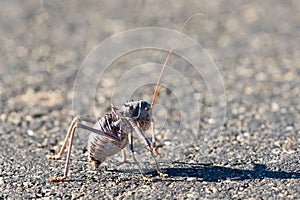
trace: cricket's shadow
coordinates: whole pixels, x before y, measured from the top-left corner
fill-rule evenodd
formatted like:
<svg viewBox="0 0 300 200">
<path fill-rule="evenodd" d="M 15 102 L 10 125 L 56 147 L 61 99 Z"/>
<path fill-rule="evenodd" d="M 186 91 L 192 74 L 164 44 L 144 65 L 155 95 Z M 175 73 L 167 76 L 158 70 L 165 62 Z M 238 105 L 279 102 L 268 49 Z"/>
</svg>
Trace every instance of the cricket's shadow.
<svg viewBox="0 0 300 200">
<path fill-rule="evenodd" d="M 210 182 L 214 182 L 222 180 L 233 180 L 240 181 L 248 179 L 263 179 L 267 178 L 276 179 L 300 179 L 300 172 L 295 172 L 277 171 L 267 170 L 267 166 L 263 164 L 253 164 L 253 169 L 251 170 L 238 169 L 226 167 L 219 166 L 215 166 L 210 164 L 193 164 L 176 162 L 174 166 L 178 165 L 178 167 L 169 168 L 165 168 L 164 171 L 169 174 L 170 177 L 191 177 L 200 178 L 204 181 Z"/>
</svg>

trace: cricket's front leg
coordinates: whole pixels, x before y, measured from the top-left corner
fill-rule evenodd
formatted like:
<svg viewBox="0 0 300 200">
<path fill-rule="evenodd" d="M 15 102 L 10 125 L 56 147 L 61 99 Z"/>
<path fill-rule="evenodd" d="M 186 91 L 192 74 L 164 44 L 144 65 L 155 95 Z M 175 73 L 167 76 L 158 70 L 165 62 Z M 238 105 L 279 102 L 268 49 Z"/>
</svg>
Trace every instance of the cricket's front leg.
<svg viewBox="0 0 300 200">
<path fill-rule="evenodd" d="M 155 131 L 155 125 L 153 119 L 151 120 L 152 132 L 152 138 L 151 149 L 159 158 L 163 158 L 162 157 L 157 150 L 156 142 Z"/>
<path fill-rule="evenodd" d="M 141 176 L 142 180 L 146 181 L 153 182 L 153 180 L 151 178 L 147 177 L 145 173 L 140 165 L 140 164 L 136 158 L 134 153 L 133 140 L 132 132 L 130 133 L 129 134 L 128 141 L 130 149 L 131 155 L 134 161 L 134 162 L 138 168 L 142 176 L 142 178 Z"/>
<path fill-rule="evenodd" d="M 153 151 L 154 153 L 154 151 L 151 144 L 147 138 L 146 138 L 141 129 L 137 126 L 136 122 L 132 121 L 130 121 L 131 124 L 137 134 L 143 139 L 144 139 L 145 144 L 151 154 L 152 159 L 155 161 L 157 173 L 160 175 L 158 176 L 164 177 L 168 177 L 168 174 L 162 173 L 160 169 L 157 161 L 155 157 Z"/>
</svg>

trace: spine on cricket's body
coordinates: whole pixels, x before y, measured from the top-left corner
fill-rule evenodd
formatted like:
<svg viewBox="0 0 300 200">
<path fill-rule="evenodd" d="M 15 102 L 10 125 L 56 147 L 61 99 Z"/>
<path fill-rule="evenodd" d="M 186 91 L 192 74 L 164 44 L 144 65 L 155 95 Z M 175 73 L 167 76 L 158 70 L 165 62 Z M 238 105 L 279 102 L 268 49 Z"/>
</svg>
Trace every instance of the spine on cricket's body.
<svg viewBox="0 0 300 200">
<path fill-rule="evenodd" d="M 132 131 L 132 127 L 127 121 L 126 119 L 118 117 L 114 113 L 110 113 L 99 119 L 93 127 L 97 129 L 103 131 L 108 132 L 112 135 L 117 136 L 118 140 L 113 139 L 96 133 L 91 132 L 89 135 L 87 149 L 89 153 L 89 160 L 94 163 L 94 168 L 97 168 L 101 163 L 105 161 L 105 158 L 113 155 L 120 151 L 124 148 L 127 143 L 128 139 L 128 133 Z"/>
</svg>

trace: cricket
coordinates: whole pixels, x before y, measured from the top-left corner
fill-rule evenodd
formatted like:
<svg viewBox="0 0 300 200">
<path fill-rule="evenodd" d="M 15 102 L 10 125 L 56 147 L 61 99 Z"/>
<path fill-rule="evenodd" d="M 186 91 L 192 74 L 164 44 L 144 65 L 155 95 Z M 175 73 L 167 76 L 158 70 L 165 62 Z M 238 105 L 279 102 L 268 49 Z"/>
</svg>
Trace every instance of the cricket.
<svg viewBox="0 0 300 200">
<path fill-rule="evenodd" d="M 96 169 L 104 162 L 106 158 L 111 156 L 119 152 L 123 151 L 123 159 L 120 164 L 125 163 L 126 161 L 125 147 L 128 143 L 130 151 L 130 154 L 141 175 L 142 180 L 153 182 L 152 178 L 147 177 L 135 155 L 133 141 L 133 133 L 137 134 L 143 141 L 151 156 L 155 163 L 157 173 L 161 177 L 168 177 L 168 174 L 162 172 L 155 157 L 161 157 L 157 150 L 155 132 L 154 122 L 152 118 L 152 111 L 155 105 L 155 102 L 161 88 L 160 82 L 165 68 L 169 60 L 183 30 L 187 23 L 195 16 L 200 14 L 197 13 L 189 17 L 185 22 L 178 33 L 170 49 L 164 62 L 159 76 L 155 86 L 151 103 L 144 100 L 135 100 L 129 101 L 120 106 L 110 105 L 111 111 L 107 114 L 98 119 L 93 119 L 80 116 L 76 116 L 71 122 L 62 146 L 58 154 L 54 155 L 46 155 L 46 158 L 52 160 L 57 160 L 61 159 L 68 144 L 68 149 L 63 176 L 57 177 L 52 177 L 48 180 L 52 182 L 67 180 L 69 170 L 70 160 L 74 137 L 77 129 L 83 129 L 89 131 L 90 133 L 88 137 L 87 148 L 89 160 L 93 165 L 93 168 Z M 150 129 L 152 126 L 152 134 L 151 141 L 145 136 L 144 132 Z"/>
</svg>

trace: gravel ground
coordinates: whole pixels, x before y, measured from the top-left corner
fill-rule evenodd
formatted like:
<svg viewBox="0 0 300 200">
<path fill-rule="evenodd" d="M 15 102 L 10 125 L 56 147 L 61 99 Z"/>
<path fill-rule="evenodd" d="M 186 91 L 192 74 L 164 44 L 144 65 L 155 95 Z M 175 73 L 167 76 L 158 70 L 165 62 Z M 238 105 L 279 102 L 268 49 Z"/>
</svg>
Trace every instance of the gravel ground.
<svg viewBox="0 0 300 200">
<path fill-rule="evenodd" d="M 212 2 L 192 0 L 179 2 L 165 1 L 160 3 L 153 1 L 126 2 L 113 0 L 108 2 L 90 1 L 31 1 L 0 1 L 0 48 L 1 54 L 0 71 L 0 139 L 0 199 L 29 199 L 33 198 L 54 199 L 93 199 L 97 198 L 148 199 L 203 199 L 220 199 L 227 198 L 300 199 L 300 166 L 299 153 L 300 131 L 300 1 L 210 1 Z M 45 154 L 53 154 L 58 151 L 72 117 L 72 89 L 79 67 L 91 50 L 101 42 L 115 34 L 134 28 L 147 27 L 159 27 L 179 30 L 186 19 L 196 12 L 204 13 L 205 17 L 196 17 L 184 28 L 184 33 L 202 45 L 215 62 L 223 79 L 226 95 L 226 113 L 222 134 L 218 127 L 210 129 L 212 102 L 205 78 L 193 73 L 193 67 L 186 64 L 180 73 L 188 78 L 198 96 L 201 107 L 200 117 L 195 119 L 191 112 L 187 123 L 183 123 L 176 138 L 175 134 L 180 119 L 178 106 L 191 106 L 187 100 L 177 101 L 176 96 L 184 96 L 186 88 L 178 87 L 174 90 L 162 89 L 159 99 L 160 106 L 155 115 L 161 130 L 157 137 L 162 145 L 160 150 L 164 156 L 159 162 L 163 170 L 169 174 L 170 178 L 160 178 L 150 169 L 148 175 L 154 179 L 153 183 L 143 182 L 133 166 L 128 164 L 118 167 L 114 164 L 116 159 L 120 159 L 120 154 L 108 160 L 99 170 L 93 171 L 87 160 L 84 143 L 81 137 L 75 137 L 70 173 L 67 181 L 54 183 L 48 181 L 48 177 L 61 175 L 65 161 L 50 161 L 45 159 Z M 90 112 L 91 108 L 85 106 L 82 112 L 91 117 L 100 116 L 109 109 L 112 85 L 129 70 L 128 66 L 143 62 L 143 58 L 158 59 L 162 60 L 167 56 L 165 51 L 140 50 L 126 56 L 122 56 L 109 67 L 104 80 L 97 89 L 97 110 Z M 136 96 L 147 99 L 151 98 L 153 85 L 136 91 Z M 136 149 L 138 156 L 146 167 L 148 160 L 141 144 L 137 140 Z M 179 57 L 171 59 L 174 67 L 182 66 Z M 194 122 L 200 122 L 198 130 L 194 133 L 191 127 Z M 167 116 L 163 127 L 159 115 Z M 144 77 L 152 77 L 156 80 L 157 74 L 145 74 Z M 175 83 L 179 80 L 168 78 Z"/>
</svg>

